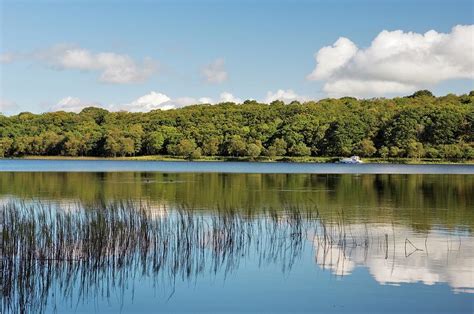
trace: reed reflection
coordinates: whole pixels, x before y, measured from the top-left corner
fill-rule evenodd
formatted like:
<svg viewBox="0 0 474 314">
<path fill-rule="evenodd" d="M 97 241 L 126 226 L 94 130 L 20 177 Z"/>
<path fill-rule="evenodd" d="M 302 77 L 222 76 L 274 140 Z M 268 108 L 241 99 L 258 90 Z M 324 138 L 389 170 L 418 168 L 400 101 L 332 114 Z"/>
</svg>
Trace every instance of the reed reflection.
<svg viewBox="0 0 474 314">
<path fill-rule="evenodd" d="M 329 217 L 343 210 L 348 220 L 381 223 L 399 222 L 422 231 L 429 230 L 434 225 L 441 225 L 454 229 L 460 226 L 466 226 L 472 230 L 474 226 L 474 176 L 464 175 L 371 175 L 275 174 L 178 173 L 115 172 L 105 173 L 46 173 L 36 172 L 16 173 L 0 172 L 0 198 L 13 198 L 19 200 L 38 199 L 43 202 L 72 203 L 80 202 L 85 205 L 92 205 L 99 201 L 106 202 L 114 201 L 143 200 L 173 207 L 184 206 L 189 208 L 209 210 L 236 209 L 247 211 L 257 211 L 262 208 L 284 208 L 289 204 L 301 207 L 317 207 L 322 215 Z"/>
<path fill-rule="evenodd" d="M 261 264 L 278 263 L 284 272 L 290 268 L 303 249 L 303 241 L 307 228 L 317 221 L 296 211 L 281 213 L 271 212 L 256 219 L 237 212 L 228 211 L 218 215 L 200 215 L 184 209 L 169 211 L 134 202 L 102 204 L 86 208 L 80 207 L 73 210 L 41 205 L 15 202 L 3 205 L 0 214 L 2 241 L 1 253 L 2 311 L 23 312 L 39 312 L 45 309 L 52 294 L 68 297 L 76 296 L 83 301 L 96 296 L 107 297 L 112 289 L 123 289 L 128 280 L 137 276 L 151 276 L 172 288 L 176 279 L 193 280 L 201 274 L 233 271 L 244 257 L 251 254 L 258 256 Z"/>
<path fill-rule="evenodd" d="M 101 203 L 91 206 L 61 207 L 38 203 L 12 202 L 2 205 L 0 213 L 1 241 L 1 267 L 2 299 L 0 312 L 42 312 L 59 298 L 73 304 L 80 302 L 92 302 L 96 298 L 109 298 L 112 293 L 125 291 L 131 281 L 143 277 L 150 278 L 168 289 L 168 297 L 172 297 L 176 281 L 194 281 L 211 274 L 230 273 L 238 269 L 247 258 L 257 258 L 260 268 L 273 263 L 279 266 L 282 272 L 290 271 L 306 249 L 312 249 L 318 267 L 328 268 L 337 275 L 348 275 L 357 266 L 368 267 L 375 279 L 381 283 L 404 283 L 421 281 L 427 284 L 446 282 L 459 292 L 471 292 L 474 287 L 472 280 L 473 269 L 467 265 L 473 261 L 473 242 L 469 233 L 458 233 L 459 245 L 446 247 L 441 245 L 454 234 L 441 232 L 420 234 L 407 227 L 391 225 L 353 224 L 346 222 L 343 212 L 330 221 L 323 218 L 317 210 L 291 207 L 276 210 L 266 209 L 257 212 L 228 210 L 205 212 L 182 208 L 156 207 L 148 203 L 135 201 Z M 450 268 L 439 267 L 439 261 L 445 263 L 449 258 Z M 400 270 L 409 269 L 408 275 Z M 426 248 L 424 255 L 418 253 Z M 419 243 L 425 241 L 424 247 Z"/>
</svg>

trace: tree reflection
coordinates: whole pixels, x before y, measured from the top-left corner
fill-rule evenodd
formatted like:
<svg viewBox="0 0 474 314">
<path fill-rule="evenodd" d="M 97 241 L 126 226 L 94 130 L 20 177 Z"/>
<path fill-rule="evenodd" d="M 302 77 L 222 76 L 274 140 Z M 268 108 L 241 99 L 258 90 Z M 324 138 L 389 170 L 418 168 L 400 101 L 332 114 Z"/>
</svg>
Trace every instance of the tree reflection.
<svg viewBox="0 0 474 314">
<path fill-rule="evenodd" d="M 379 282 L 389 281 L 378 263 L 393 259 L 392 267 L 396 271 L 390 282 L 409 282 L 420 278 L 396 277 L 401 265 L 409 266 L 408 259 L 417 258 L 414 269 L 429 258 L 417 254 L 401 256 L 399 243 L 394 237 L 402 234 L 413 236 L 411 228 L 397 229 L 371 224 L 349 224 L 341 211 L 335 219 L 327 221 L 314 209 L 288 207 L 278 210 L 266 209 L 257 212 L 227 209 L 205 212 L 183 207 L 170 209 L 165 206 L 155 206 L 147 202 L 130 201 L 105 202 L 88 206 L 55 206 L 38 203 L 13 202 L 2 205 L 0 213 L 1 243 L 1 278 L 2 299 L 0 312 L 42 312 L 55 301 L 58 296 L 74 304 L 96 298 L 109 298 L 112 292 L 123 292 L 134 279 L 143 276 L 151 278 L 162 286 L 167 287 L 171 297 L 176 280 L 192 281 L 209 274 L 230 273 L 239 268 L 241 262 L 250 257 L 258 259 L 260 267 L 275 263 L 284 272 L 289 271 L 302 255 L 308 243 L 313 244 L 317 264 L 324 268 L 328 268 L 338 275 L 349 274 L 356 265 L 367 265 Z M 444 240 L 441 235 L 430 249 L 430 257 L 439 255 L 432 252 Z M 456 287 L 455 281 L 440 276 L 437 281 L 446 281 Z M 410 240 L 415 247 L 420 246 L 418 237 Z M 472 282 L 464 283 L 461 288 L 473 288 Z M 468 238 L 468 250 L 472 249 L 472 238 Z M 472 275 L 472 267 L 461 275 Z M 463 255 L 462 261 L 473 261 L 467 258 Z"/>
<path fill-rule="evenodd" d="M 147 275 L 162 281 L 172 288 L 176 279 L 192 280 L 204 273 L 231 272 L 238 267 L 242 258 L 251 254 L 257 254 L 261 264 L 278 263 L 284 271 L 291 268 L 294 262 L 301 254 L 307 229 L 317 221 L 310 216 L 303 216 L 298 210 L 281 212 L 270 211 L 259 217 L 251 217 L 236 211 L 227 211 L 214 215 L 198 214 L 192 211 L 181 209 L 172 211 L 130 201 L 101 204 L 89 207 L 61 208 L 39 204 L 13 203 L 3 205 L 0 215 L 2 238 L 1 257 L 2 311 L 23 312 L 42 312 L 53 294 L 84 300 L 94 296 L 107 297 L 113 289 L 121 290 L 132 277 Z"/>
</svg>

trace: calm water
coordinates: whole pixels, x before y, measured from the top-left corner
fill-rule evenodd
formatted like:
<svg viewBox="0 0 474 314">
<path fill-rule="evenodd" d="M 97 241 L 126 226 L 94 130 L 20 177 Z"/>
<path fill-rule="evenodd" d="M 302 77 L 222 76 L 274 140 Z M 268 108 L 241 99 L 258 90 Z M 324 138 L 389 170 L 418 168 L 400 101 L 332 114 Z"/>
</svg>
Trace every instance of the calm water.
<svg viewBox="0 0 474 314">
<path fill-rule="evenodd" d="M 35 300 L 36 311 L 67 313 L 101 312 L 116 313 L 201 311 L 266 312 L 420 312 L 472 313 L 474 296 L 474 170 L 472 166 L 344 165 L 296 164 L 81 161 L 60 161 L 0 160 L 0 200 L 4 209 L 14 203 L 26 206 L 43 205 L 43 210 L 64 212 L 73 215 L 97 208 L 98 204 L 123 203 L 144 204 L 166 231 L 160 235 L 160 267 L 156 267 L 156 249 L 147 254 L 142 250 L 123 263 L 88 264 L 83 261 L 44 263 L 36 263 L 33 271 L 27 272 L 28 285 L 23 285 L 5 275 L 20 270 L 2 264 L 3 306 Z"/>
<path fill-rule="evenodd" d="M 93 172 L 130 171 L 143 172 L 153 171 L 162 172 L 207 172 L 230 173 L 324 173 L 344 174 L 351 173 L 398 174 L 474 174 L 474 165 L 433 165 L 373 164 L 358 164 L 354 165 L 331 163 L 295 163 L 273 162 L 264 163 L 258 162 L 208 162 L 204 161 L 196 162 L 168 161 L 164 162 L 154 161 L 131 161 L 109 160 L 44 160 L 0 159 L 0 171 L 34 171 L 49 172 L 53 171 L 68 172 Z"/>
</svg>

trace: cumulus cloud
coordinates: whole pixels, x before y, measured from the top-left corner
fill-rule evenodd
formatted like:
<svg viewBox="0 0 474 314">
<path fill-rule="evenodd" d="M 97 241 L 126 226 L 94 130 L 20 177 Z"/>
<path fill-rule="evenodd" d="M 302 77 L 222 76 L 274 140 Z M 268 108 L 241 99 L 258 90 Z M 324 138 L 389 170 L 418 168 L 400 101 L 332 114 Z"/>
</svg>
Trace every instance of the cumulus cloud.
<svg viewBox="0 0 474 314">
<path fill-rule="evenodd" d="M 51 105 L 50 111 L 59 111 L 74 112 L 78 113 L 79 112 L 83 109 L 87 107 L 93 106 L 96 107 L 100 107 L 102 106 L 98 103 L 84 101 L 79 98 L 75 97 L 67 96 L 59 101 L 59 102 L 52 106 Z"/>
<path fill-rule="evenodd" d="M 317 80 L 326 79 L 330 77 L 334 72 L 341 68 L 349 62 L 357 52 L 358 49 L 354 43 L 347 38 L 341 37 L 331 46 L 323 47 L 315 54 L 315 58 L 317 63 L 316 67 L 312 73 L 308 75 L 308 79 L 313 80 Z"/>
<path fill-rule="evenodd" d="M 266 96 L 264 100 L 262 101 L 265 103 L 270 103 L 277 100 L 284 101 L 282 102 L 288 103 L 294 101 L 304 101 L 308 99 L 307 97 L 299 95 L 292 90 L 290 89 L 285 90 L 281 89 L 280 89 L 275 92 L 269 91 L 268 91 Z"/>
<path fill-rule="evenodd" d="M 167 110 L 174 108 L 174 104 L 170 104 L 171 99 L 167 95 L 153 91 L 148 94 L 144 95 L 129 103 L 119 104 L 110 104 L 106 105 L 99 103 L 90 102 L 82 100 L 81 98 L 69 96 L 63 98 L 54 105 L 50 107 L 49 111 L 56 111 L 79 112 L 85 108 L 90 106 L 99 107 L 111 111 L 118 111 L 125 110 L 133 112 L 145 112 L 157 109 Z"/>
<path fill-rule="evenodd" d="M 156 71 L 157 65 L 152 59 L 146 58 L 141 62 L 136 61 L 127 55 L 124 55 L 111 52 L 104 52 L 94 53 L 89 50 L 75 46 L 69 45 L 57 45 L 48 49 L 35 53 L 34 58 L 41 61 L 58 70 L 69 69 L 92 72 L 96 71 L 100 73 L 99 80 L 106 83 L 119 84 L 135 83 L 145 81 Z"/>
<path fill-rule="evenodd" d="M 85 101 L 77 97 L 68 96 L 62 99 L 56 104 L 49 108 L 50 111 L 65 111 L 78 113 L 83 109 L 91 106 L 100 107 L 110 111 L 148 112 L 154 110 L 166 110 L 175 109 L 191 105 L 200 104 L 213 104 L 225 102 L 229 102 L 242 103 L 241 99 L 228 92 L 224 92 L 220 94 L 219 98 L 215 100 L 209 97 L 202 97 L 197 99 L 192 97 L 182 97 L 172 98 L 165 94 L 154 91 L 153 91 L 136 99 L 128 103 L 103 105 L 103 104 Z"/>
<path fill-rule="evenodd" d="M 241 98 L 235 96 L 231 93 L 227 92 L 222 92 L 219 96 L 219 97 L 215 99 L 210 97 L 201 97 L 197 99 L 190 97 L 185 97 L 174 99 L 170 102 L 176 104 L 175 108 L 181 107 L 189 105 L 200 104 L 215 104 L 227 102 L 231 102 L 236 103 L 238 104 L 243 102 Z"/>
<path fill-rule="evenodd" d="M 180 108 L 191 105 L 208 104 L 214 105 L 219 103 L 232 102 L 238 104 L 243 103 L 243 100 L 229 92 L 221 92 L 218 97 L 214 98 L 208 97 L 201 97 L 197 98 L 191 97 L 172 97 L 160 92 L 152 91 L 132 101 L 128 102 L 112 104 L 105 104 L 100 102 L 88 101 L 79 97 L 69 96 L 63 98 L 53 105 L 49 106 L 48 111 L 62 111 L 78 113 L 87 107 L 99 107 L 111 111 L 148 112 L 154 110 L 167 110 Z M 270 103 L 274 100 L 281 100 L 288 103 L 294 100 L 305 101 L 306 97 L 301 96 L 290 90 L 278 90 L 276 93 L 268 92 L 266 98 L 262 102 Z M 0 102 L 0 112 L 11 111 L 18 108 L 15 103 L 4 100 Z"/>
<path fill-rule="evenodd" d="M 227 80 L 228 78 L 228 74 L 225 68 L 225 63 L 224 59 L 220 58 L 219 58 L 202 68 L 201 73 L 201 74 L 205 80 L 209 83 L 221 83 Z"/>
<path fill-rule="evenodd" d="M 206 104 L 211 104 L 213 103 L 213 99 L 209 97 L 202 97 L 198 99 L 199 103 Z"/>
<path fill-rule="evenodd" d="M 227 102 L 242 103 L 242 99 L 239 98 L 234 96 L 234 95 L 228 92 L 224 92 L 220 94 L 220 97 L 219 102 Z"/>
<path fill-rule="evenodd" d="M 130 103 L 112 107 L 111 110 L 125 110 L 135 112 L 146 112 L 159 109 L 162 110 L 167 110 L 174 109 L 190 105 L 200 103 L 194 98 L 190 97 L 186 97 L 172 98 L 162 93 L 153 91 L 141 97 Z"/>
<path fill-rule="evenodd" d="M 349 39 L 341 37 L 331 46 L 321 48 L 315 55 L 316 67 L 307 77 L 308 80 L 324 80 L 323 90 L 331 96 L 342 96 L 346 95 L 363 96 L 378 96 L 382 95 L 408 93 L 423 87 L 428 87 L 446 80 L 457 79 L 474 79 L 474 25 L 459 25 L 452 28 L 451 33 L 441 33 L 431 30 L 423 34 L 400 31 L 381 31 L 368 48 L 359 48 Z"/>
<path fill-rule="evenodd" d="M 157 92 L 152 91 L 150 93 L 140 97 L 131 103 L 118 106 L 117 105 L 118 109 L 131 111 L 134 112 L 144 112 L 159 109 L 165 110 L 174 108 L 173 106 L 168 104 L 170 102 L 171 98 L 164 94 Z"/>
<path fill-rule="evenodd" d="M 172 98 L 162 93 L 153 91 L 148 94 L 141 97 L 131 103 L 119 105 L 115 105 L 108 108 L 110 110 L 116 111 L 117 110 L 125 110 L 135 112 L 145 112 L 158 109 L 163 110 L 169 110 L 197 104 L 214 104 L 222 102 L 229 102 L 242 103 L 241 99 L 236 97 L 230 93 L 226 92 L 221 93 L 219 98 L 217 101 L 209 97 L 202 97 L 197 99 L 192 97 L 184 97 Z"/>
</svg>

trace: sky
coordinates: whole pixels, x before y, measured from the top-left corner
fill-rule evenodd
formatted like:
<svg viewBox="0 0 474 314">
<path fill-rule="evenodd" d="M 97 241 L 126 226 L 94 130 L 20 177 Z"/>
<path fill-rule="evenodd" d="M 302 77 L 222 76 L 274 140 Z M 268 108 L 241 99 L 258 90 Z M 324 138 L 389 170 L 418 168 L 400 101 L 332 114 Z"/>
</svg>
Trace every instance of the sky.
<svg viewBox="0 0 474 314">
<path fill-rule="evenodd" d="M 156 1 L 134 0 L 10 1 L 0 0 L 0 111 L 8 115 L 26 111 L 38 113 L 56 110 L 77 111 L 93 104 L 111 110 L 149 111 L 155 109 L 169 109 L 197 103 L 240 102 L 250 99 L 266 102 L 281 100 L 285 102 L 315 100 L 330 97 L 352 96 L 363 98 L 403 96 L 420 89 L 430 89 L 437 95 L 462 94 L 474 89 L 474 1 L 454 0 L 390 0 L 274 1 L 258 0 Z"/>
</svg>

